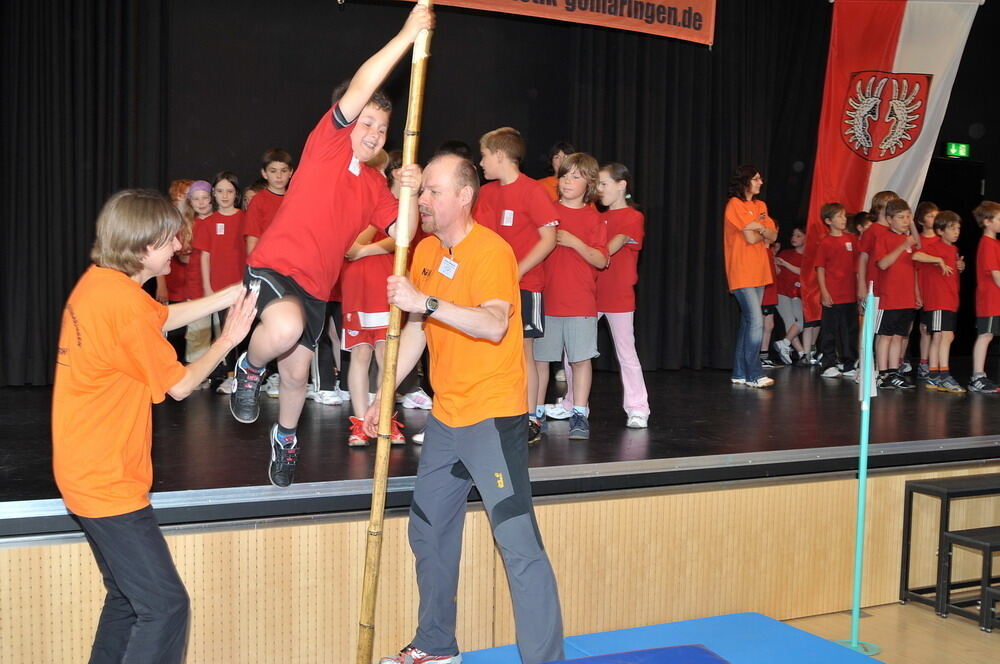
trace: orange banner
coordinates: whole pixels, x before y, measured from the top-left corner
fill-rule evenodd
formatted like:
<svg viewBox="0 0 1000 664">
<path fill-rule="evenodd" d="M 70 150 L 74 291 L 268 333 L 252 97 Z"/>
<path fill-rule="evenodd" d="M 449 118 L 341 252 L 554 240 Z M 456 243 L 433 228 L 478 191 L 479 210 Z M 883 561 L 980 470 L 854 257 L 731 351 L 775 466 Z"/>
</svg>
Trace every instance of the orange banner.
<svg viewBox="0 0 1000 664">
<path fill-rule="evenodd" d="M 709 45 L 713 43 L 716 0 L 710 0 L 449 0 L 435 0 L 435 4 L 545 18 L 640 32 L 690 41 Z"/>
</svg>

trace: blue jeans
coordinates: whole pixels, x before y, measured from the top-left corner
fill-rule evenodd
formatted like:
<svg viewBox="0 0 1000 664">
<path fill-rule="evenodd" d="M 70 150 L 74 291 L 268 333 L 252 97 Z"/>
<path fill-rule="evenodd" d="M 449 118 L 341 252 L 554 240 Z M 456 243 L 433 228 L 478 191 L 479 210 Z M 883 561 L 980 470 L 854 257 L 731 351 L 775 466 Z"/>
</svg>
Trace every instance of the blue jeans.
<svg viewBox="0 0 1000 664">
<path fill-rule="evenodd" d="M 760 351 L 762 342 L 763 328 L 762 302 L 764 286 L 736 289 L 732 291 L 740 307 L 741 313 L 734 354 L 734 365 L 732 378 L 753 381 L 764 376 L 760 361 Z"/>
</svg>

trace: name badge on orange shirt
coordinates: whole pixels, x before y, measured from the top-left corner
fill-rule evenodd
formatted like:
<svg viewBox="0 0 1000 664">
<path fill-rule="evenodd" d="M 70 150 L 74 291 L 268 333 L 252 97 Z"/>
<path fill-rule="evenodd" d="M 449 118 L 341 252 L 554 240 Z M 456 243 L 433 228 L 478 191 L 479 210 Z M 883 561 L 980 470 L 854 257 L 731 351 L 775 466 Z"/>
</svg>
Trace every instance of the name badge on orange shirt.
<svg viewBox="0 0 1000 664">
<path fill-rule="evenodd" d="M 452 280 L 459 266 L 459 264 L 446 256 L 443 256 L 437 272 Z"/>
<path fill-rule="evenodd" d="M 220 223 L 216 223 L 216 234 L 220 236 L 226 235 L 225 234 L 225 223 L 219 222 Z"/>
<path fill-rule="evenodd" d="M 513 226 L 514 222 L 514 210 L 505 209 L 503 211 L 501 225 L 508 227 Z"/>
</svg>

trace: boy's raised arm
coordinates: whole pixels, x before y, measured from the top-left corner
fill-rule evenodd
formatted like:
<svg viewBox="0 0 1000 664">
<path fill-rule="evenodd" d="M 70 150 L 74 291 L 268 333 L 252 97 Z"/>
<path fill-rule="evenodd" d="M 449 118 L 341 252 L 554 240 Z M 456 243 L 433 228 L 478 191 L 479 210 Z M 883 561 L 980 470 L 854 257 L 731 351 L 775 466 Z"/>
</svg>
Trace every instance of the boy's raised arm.
<svg viewBox="0 0 1000 664">
<path fill-rule="evenodd" d="M 434 12 L 418 3 L 410 13 L 402 29 L 381 49 L 367 60 L 356 72 L 347 90 L 339 102 L 340 112 L 346 122 L 351 123 L 358 117 L 373 95 L 391 71 L 413 43 L 421 30 L 434 28 Z"/>
</svg>

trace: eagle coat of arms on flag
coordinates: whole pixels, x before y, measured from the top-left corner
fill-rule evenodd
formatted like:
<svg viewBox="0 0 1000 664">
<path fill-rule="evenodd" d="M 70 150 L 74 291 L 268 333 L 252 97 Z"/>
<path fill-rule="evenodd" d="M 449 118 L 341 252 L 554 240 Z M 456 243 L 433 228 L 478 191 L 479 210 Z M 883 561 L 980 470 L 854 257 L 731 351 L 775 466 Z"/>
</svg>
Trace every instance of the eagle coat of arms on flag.
<svg viewBox="0 0 1000 664">
<path fill-rule="evenodd" d="M 870 161 L 882 161 L 898 157 L 909 149 L 917 140 L 923 127 L 925 110 L 932 79 L 931 74 L 896 73 L 881 71 L 862 71 L 853 73 L 843 104 L 843 138 L 848 147 L 861 158 Z"/>
</svg>

